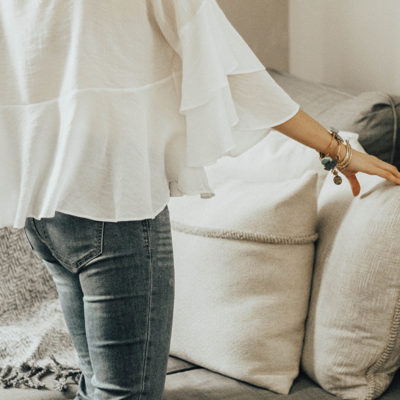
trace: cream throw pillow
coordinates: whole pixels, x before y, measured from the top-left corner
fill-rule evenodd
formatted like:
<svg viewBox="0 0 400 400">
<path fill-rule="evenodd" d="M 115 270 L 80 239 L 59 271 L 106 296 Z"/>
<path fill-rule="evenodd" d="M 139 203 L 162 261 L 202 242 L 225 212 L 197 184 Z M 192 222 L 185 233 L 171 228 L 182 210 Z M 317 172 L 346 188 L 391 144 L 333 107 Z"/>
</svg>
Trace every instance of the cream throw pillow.
<svg viewBox="0 0 400 400">
<path fill-rule="evenodd" d="M 353 198 L 347 187 L 337 187 L 328 179 L 323 186 L 319 200 L 319 220 L 318 231 L 320 235 L 318 242 L 309 315 L 307 322 L 304 350 L 302 357 L 302 366 L 306 373 L 327 391 L 348 400 L 372 400 L 382 394 L 389 385 L 396 370 L 400 364 L 400 187 L 378 177 L 359 173 L 358 177 L 362 188 L 361 196 Z"/>
<path fill-rule="evenodd" d="M 171 354 L 222 374 L 284 394 L 288 393 L 298 372 L 309 296 L 315 242 L 317 173 L 309 170 L 299 178 L 280 182 L 249 182 L 242 180 L 229 180 L 219 185 L 213 198 L 203 199 L 187 196 L 180 198 L 172 198 L 169 203 L 172 231 L 176 277 L 175 305 L 171 346 Z"/>
</svg>

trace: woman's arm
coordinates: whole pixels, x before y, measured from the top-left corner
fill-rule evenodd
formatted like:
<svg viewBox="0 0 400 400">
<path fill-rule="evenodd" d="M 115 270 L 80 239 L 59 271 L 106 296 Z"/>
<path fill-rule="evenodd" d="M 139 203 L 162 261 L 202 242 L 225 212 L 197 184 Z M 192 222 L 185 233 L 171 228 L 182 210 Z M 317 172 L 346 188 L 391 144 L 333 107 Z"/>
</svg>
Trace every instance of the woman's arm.
<svg viewBox="0 0 400 400">
<path fill-rule="evenodd" d="M 278 131 L 303 144 L 325 154 L 328 153 L 336 158 L 338 150 L 343 157 L 345 144 L 338 145 L 335 140 L 331 141 L 331 136 L 327 130 L 309 115 L 301 109 L 294 117 L 282 124 L 274 127 Z M 350 164 L 342 173 L 348 179 L 352 189 L 353 195 L 356 196 L 360 193 L 360 185 L 356 176 L 356 172 L 362 172 L 367 174 L 380 176 L 397 184 L 400 184 L 400 172 L 395 166 L 385 162 L 374 156 L 362 153 L 353 149 L 353 156 Z"/>
</svg>

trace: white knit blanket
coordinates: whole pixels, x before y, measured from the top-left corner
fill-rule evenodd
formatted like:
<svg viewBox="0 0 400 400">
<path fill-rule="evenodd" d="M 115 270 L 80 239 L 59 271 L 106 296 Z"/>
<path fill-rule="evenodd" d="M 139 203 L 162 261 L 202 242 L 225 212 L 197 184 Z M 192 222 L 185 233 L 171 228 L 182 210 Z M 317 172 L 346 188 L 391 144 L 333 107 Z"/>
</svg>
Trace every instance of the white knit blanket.
<svg viewBox="0 0 400 400">
<path fill-rule="evenodd" d="M 32 252 L 22 229 L 2 228 L 0 232 L 0 271 L 1 275 L 0 294 L 0 381 L 3 387 L 17 387 L 22 385 L 39 388 L 41 387 L 40 377 L 49 372 L 55 372 L 56 386 L 57 390 L 64 390 L 66 380 L 70 375 L 76 383 L 78 376 L 78 360 L 64 321 L 55 285 L 43 262 Z"/>
</svg>

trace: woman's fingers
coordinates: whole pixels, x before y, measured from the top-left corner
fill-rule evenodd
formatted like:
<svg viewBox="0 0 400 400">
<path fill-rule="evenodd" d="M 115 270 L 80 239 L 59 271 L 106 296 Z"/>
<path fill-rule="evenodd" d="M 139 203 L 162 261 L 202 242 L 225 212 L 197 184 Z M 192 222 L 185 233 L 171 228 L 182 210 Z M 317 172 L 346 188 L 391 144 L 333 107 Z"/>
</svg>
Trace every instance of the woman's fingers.
<svg viewBox="0 0 400 400">
<path fill-rule="evenodd" d="M 343 171 L 342 173 L 347 179 L 348 180 L 352 190 L 353 196 L 355 196 L 355 197 L 360 193 L 361 189 L 361 187 L 356 175 L 356 173 L 354 172 Z"/>
<path fill-rule="evenodd" d="M 372 162 L 373 167 L 371 171 L 365 173 L 377 175 L 383 178 L 393 182 L 397 184 L 400 184 L 400 173 L 396 166 L 393 165 L 389 163 L 385 162 L 374 156 L 370 156 L 373 160 L 373 164 Z"/>
<path fill-rule="evenodd" d="M 380 173 L 378 173 L 376 174 L 384 178 L 397 184 L 400 184 L 400 178 L 396 173 L 389 171 L 385 169 L 381 169 Z"/>
<path fill-rule="evenodd" d="M 357 178 L 355 173 L 351 173 L 347 175 L 346 176 L 350 184 L 353 194 L 355 197 L 360 193 L 361 187 L 359 182 Z"/>
<path fill-rule="evenodd" d="M 385 162 L 377 158 L 376 157 L 378 168 L 380 169 L 380 173 L 376 174 L 395 183 L 400 184 L 400 173 L 396 166 L 393 165 Z"/>
<path fill-rule="evenodd" d="M 369 154 L 359 152 L 353 149 L 353 157 L 349 166 L 341 172 L 345 175 L 349 182 L 354 196 L 359 194 L 361 189 L 360 184 L 356 176 L 357 171 L 372 175 L 376 175 L 388 180 L 396 184 L 400 184 L 400 172 L 397 167 L 378 158 Z"/>
<path fill-rule="evenodd" d="M 398 169 L 393 165 L 389 163 L 385 162 L 374 156 L 366 153 L 362 153 L 353 149 L 353 157 L 351 162 L 344 172 L 345 175 L 353 173 L 361 172 L 366 173 L 372 175 L 376 175 L 391 181 L 397 184 L 400 184 L 400 173 Z"/>
</svg>

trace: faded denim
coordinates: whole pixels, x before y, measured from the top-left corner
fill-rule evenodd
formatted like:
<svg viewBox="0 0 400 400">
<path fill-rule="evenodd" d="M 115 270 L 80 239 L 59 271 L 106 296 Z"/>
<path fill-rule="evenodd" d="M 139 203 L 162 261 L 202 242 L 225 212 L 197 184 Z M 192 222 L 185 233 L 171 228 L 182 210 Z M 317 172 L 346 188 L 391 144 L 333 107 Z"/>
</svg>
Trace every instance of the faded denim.
<svg viewBox="0 0 400 400">
<path fill-rule="evenodd" d="M 108 222 L 97 221 L 57 212 L 54 217 L 41 219 L 27 218 L 24 230 L 33 252 L 43 260 L 56 285 L 65 320 L 78 355 L 82 373 L 75 400 L 161 400 L 165 383 L 171 334 L 174 297 L 174 265 L 169 210 L 167 205 L 155 218 L 134 221 Z"/>
</svg>

